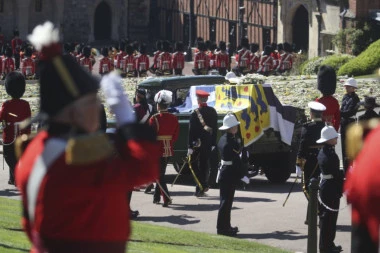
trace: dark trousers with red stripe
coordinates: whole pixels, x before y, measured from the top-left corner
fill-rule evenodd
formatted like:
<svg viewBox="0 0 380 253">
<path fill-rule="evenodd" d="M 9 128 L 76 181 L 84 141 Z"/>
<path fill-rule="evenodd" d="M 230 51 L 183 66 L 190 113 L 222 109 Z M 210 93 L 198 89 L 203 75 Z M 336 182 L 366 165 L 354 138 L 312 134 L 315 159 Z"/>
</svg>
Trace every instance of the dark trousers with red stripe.
<svg viewBox="0 0 380 253">
<path fill-rule="evenodd" d="M 159 182 L 162 188 L 161 190 L 157 183 L 155 188 L 154 195 L 154 200 L 160 200 L 160 195 L 162 195 L 164 202 L 170 201 L 169 200 L 165 193 L 161 191 L 164 191 L 170 196 L 167 186 L 165 177 L 166 171 L 166 169 L 168 162 L 169 157 L 161 157 L 160 160 L 160 173 Z"/>
<path fill-rule="evenodd" d="M 325 251 L 330 249 L 335 246 L 334 242 L 336 234 L 336 227 L 338 216 L 338 212 L 332 211 L 327 208 L 322 204 L 320 207 L 320 234 L 319 249 Z M 334 179 L 329 179 L 327 180 L 323 180 L 320 186 L 320 195 L 322 202 L 330 208 L 338 210 L 340 205 L 340 195 L 338 189 L 339 186 L 334 181 Z"/>
</svg>

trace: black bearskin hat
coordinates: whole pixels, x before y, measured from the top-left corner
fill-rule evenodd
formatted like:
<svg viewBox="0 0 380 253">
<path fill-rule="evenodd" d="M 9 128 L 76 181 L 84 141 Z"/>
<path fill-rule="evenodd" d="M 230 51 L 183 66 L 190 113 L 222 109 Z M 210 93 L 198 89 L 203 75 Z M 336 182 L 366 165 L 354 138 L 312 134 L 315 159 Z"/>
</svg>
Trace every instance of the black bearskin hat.
<svg viewBox="0 0 380 253">
<path fill-rule="evenodd" d="M 40 86 L 40 111 L 46 113 L 51 117 L 56 115 L 68 105 L 88 94 L 96 94 L 99 88 L 99 80 L 82 68 L 72 56 L 68 55 L 62 55 L 62 49 L 59 40 L 58 30 L 52 23 L 47 21 L 42 25 L 36 27 L 28 38 L 34 47 L 40 52 L 39 69 L 40 76 L 39 80 Z"/>
<path fill-rule="evenodd" d="M 281 51 L 284 50 L 283 44 L 282 43 L 278 43 L 280 44 L 277 44 L 277 51 Z"/>
<path fill-rule="evenodd" d="M 216 43 L 215 42 L 211 42 L 210 48 L 209 46 L 210 51 L 214 52 L 214 51 L 217 47 Z"/>
<path fill-rule="evenodd" d="M 210 40 L 206 40 L 205 43 L 207 51 L 208 50 L 211 48 L 212 41 Z"/>
<path fill-rule="evenodd" d="M 250 51 L 253 53 L 257 52 L 259 49 L 259 45 L 257 43 L 254 43 L 250 44 Z"/>
<path fill-rule="evenodd" d="M 290 44 L 287 42 L 286 41 L 283 45 L 284 49 L 285 52 L 290 53 L 292 52 L 292 48 Z"/>
<path fill-rule="evenodd" d="M 25 50 L 24 55 L 27 57 L 31 57 L 33 52 L 32 48 L 30 47 L 26 47 Z"/>
<path fill-rule="evenodd" d="M 127 55 L 132 55 L 134 52 L 133 46 L 131 44 L 127 44 L 125 48 L 125 51 Z"/>
<path fill-rule="evenodd" d="M 167 52 L 171 51 L 170 50 L 170 42 L 166 40 L 162 42 L 162 51 Z"/>
<path fill-rule="evenodd" d="M 248 38 L 244 37 L 241 39 L 241 47 L 245 48 L 249 48 L 249 42 Z"/>
<path fill-rule="evenodd" d="M 19 36 L 19 31 L 18 30 L 14 30 L 13 33 L 14 36 Z"/>
<path fill-rule="evenodd" d="M 319 70 L 318 75 L 317 81 L 318 85 L 318 90 L 325 96 L 334 94 L 336 90 L 336 74 L 335 69 L 331 67 L 326 65 L 322 65 Z"/>
<path fill-rule="evenodd" d="M 226 42 L 224 41 L 220 41 L 219 44 L 219 49 L 222 51 L 226 51 Z"/>
<path fill-rule="evenodd" d="M 5 79 L 5 86 L 7 94 L 11 96 L 13 98 L 18 99 L 22 97 L 25 91 L 26 82 L 23 74 L 19 72 L 14 71 L 7 74 L 7 75 Z"/>
<path fill-rule="evenodd" d="M 119 43 L 119 47 L 118 45 L 119 50 L 124 50 L 126 46 L 125 40 L 121 40 Z"/>
<path fill-rule="evenodd" d="M 179 41 L 175 43 L 175 51 L 182 52 L 184 51 L 184 45 L 182 41 Z"/>
<path fill-rule="evenodd" d="M 201 51 L 206 51 L 207 49 L 205 43 L 202 41 L 198 41 L 197 46 L 198 50 Z"/>
<path fill-rule="evenodd" d="M 108 57 L 108 48 L 107 47 L 103 47 L 101 50 L 101 54 L 105 57 Z"/>
<path fill-rule="evenodd" d="M 157 40 L 155 46 L 156 46 L 156 50 L 157 50 L 161 51 L 162 49 L 162 41 L 161 40 Z"/>
<path fill-rule="evenodd" d="M 83 56 L 88 58 L 89 57 L 91 56 L 91 48 L 89 46 L 85 46 L 82 51 Z"/>
<path fill-rule="evenodd" d="M 270 45 L 266 45 L 268 46 L 265 46 L 263 55 L 270 55 L 272 51 L 272 47 Z"/>
<path fill-rule="evenodd" d="M 14 55 L 13 54 L 12 48 L 8 47 L 5 49 L 5 56 L 9 58 L 10 58 Z"/>
<path fill-rule="evenodd" d="M 145 43 L 141 43 L 139 47 L 139 52 L 142 54 L 146 54 L 147 52 L 147 48 Z"/>
</svg>

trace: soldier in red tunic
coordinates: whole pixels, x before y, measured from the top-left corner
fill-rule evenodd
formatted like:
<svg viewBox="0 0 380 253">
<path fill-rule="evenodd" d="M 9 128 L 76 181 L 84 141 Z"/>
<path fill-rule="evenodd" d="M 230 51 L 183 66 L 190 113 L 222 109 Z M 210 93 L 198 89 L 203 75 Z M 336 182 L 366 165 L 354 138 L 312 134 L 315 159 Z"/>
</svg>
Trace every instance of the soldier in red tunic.
<svg viewBox="0 0 380 253">
<path fill-rule="evenodd" d="M 104 75 L 108 73 L 112 70 L 112 63 L 108 56 L 108 49 L 109 48 L 106 47 L 102 48 L 101 52 L 103 56 L 99 63 L 99 73 L 100 75 Z"/>
<path fill-rule="evenodd" d="M 291 47 L 290 44 L 285 42 L 283 45 L 283 47 L 279 47 L 278 50 L 279 55 L 278 60 L 278 65 L 276 69 L 276 72 L 283 73 L 287 71 L 291 70 L 293 62 L 292 61 Z"/>
<path fill-rule="evenodd" d="M 149 58 L 147 54 L 146 44 L 144 43 L 142 43 L 139 48 L 139 53 L 136 57 L 136 67 L 138 74 L 139 77 L 146 77 L 147 75 L 147 71 L 149 67 Z"/>
<path fill-rule="evenodd" d="M 162 44 L 162 50 L 163 52 L 159 54 L 158 61 L 157 67 L 156 74 L 158 76 L 164 75 L 165 76 L 171 75 L 173 74 L 172 61 L 172 56 L 170 52 L 170 45 L 169 41 L 163 41 Z"/>
<path fill-rule="evenodd" d="M 114 68 L 117 69 L 121 70 L 124 74 L 125 64 L 124 57 L 126 56 L 126 52 L 124 51 L 126 46 L 126 43 L 123 39 L 119 44 L 119 51 L 116 55 L 116 57 L 114 63 Z"/>
<path fill-rule="evenodd" d="M 208 54 L 210 61 L 210 70 L 215 70 L 217 69 L 216 64 L 216 53 L 215 55 L 217 47 L 217 46 L 215 42 L 210 42 Z"/>
<path fill-rule="evenodd" d="M 250 63 L 249 67 L 250 69 L 250 73 L 257 73 L 258 69 L 259 69 L 260 55 L 258 52 L 259 48 L 259 45 L 257 43 L 254 43 L 250 44 L 250 52 L 251 50 Z"/>
<path fill-rule="evenodd" d="M 82 68 L 68 55 L 64 56 L 60 54 L 59 45 L 55 38 L 51 38 L 52 44 L 44 46 L 36 43 L 43 37 L 55 32 L 43 29 L 53 29 L 53 24 L 35 30 L 29 38 L 36 48 L 42 51 L 40 81 L 40 110 L 48 116 L 48 124 L 46 130 L 41 130 L 26 147 L 16 169 L 17 185 L 21 193 L 24 211 L 22 220 L 23 226 L 32 244 L 32 253 L 59 252 L 124 253 L 130 233 L 129 206 L 126 200 L 126 194 L 135 187 L 155 180 L 158 176 L 159 146 L 153 129 L 147 125 L 136 123 L 132 108 L 122 87 L 122 79 L 115 72 L 103 77 L 101 84 L 107 103 L 116 118 L 116 143 L 112 143 L 103 132 L 99 131 L 100 102 L 97 97 L 99 81 Z M 70 82 L 64 77 L 64 73 L 71 75 Z M 58 69 L 51 60 L 60 61 Z M 42 30 L 44 35 L 35 33 Z"/>
<path fill-rule="evenodd" d="M 1 51 L 5 43 L 5 38 L 3 33 L 2 32 L 2 28 L 0 25 L 0 49 Z"/>
<path fill-rule="evenodd" d="M 18 70 L 20 66 L 20 54 L 23 41 L 19 38 L 19 32 L 20 31 L 16 30 L 14 32 L 14 37 L 11 42 L 11 46 L 12 46 L 13 53 L 15 60 L 15 66 L 16 70 Z"/>
<path fill-rule="evenodd" d="M 172 56 L 172 65 L 174 70 L 174 74 L 177 75 L 181 75 L 185 65 L 184 51 L 184 47 L 183 42 L 179 41 L 180 42 L 176 42 L 175 47 L 175 51 Z"/>
<path fill-rule="evenodd" d="M 219 50 L 221 51 L 217 51 L 215 55 L 216 55 L 216 67 L 219 72 L 220 75 L 225 76 L 230 65 L 229 60 L 230 58 L 226 50 L 226 42 L 224 41 L 220 41 L 219 44 Z"/>
<path fill-rule="evenodd" d="M 273 58 L 270 56 L 271 52 L 271 48 L 268 44 L 267 46 L 265 46 L 263 55 L 261 56 L 259 66 L 258 73 L 263 75 L 267 76 L 272 72 L 273 68 Z"/>
<path fill-rule="evenodd" d="M 25 91 L 25 81 L 24 77 L 21 73 L 17 72 L 12 72 L 7 75 L 5 82 L 6 93 L 12 97 L 12 99 L 6 101 L 2 104 L 0 112 L 0 120 L 3 126 L 3 147 L 4 157 L 6 162 L 9 167 L 9 179 L 8 184 L 15 184 L 14 172 L 17 161 L 15 153 L 15 147 L 14 142 L 18 135 L 25 134 L 30 134 L 30 128 L 25 129 L 21 131 L 18 124 L 24 120 L 31 117 L 31 111 L 29 103 L 21 98 Z"/>
<path fill-rule="evenodd" d="M 25 58 L 22 60 L 21 65 L 21 71 L 24 75 L 26 79 L 31 80 L 31 79 L 35 79 L 35 61 L 31 58 L 32 56 L 32 48 L 28 47 L 27 47 L 24 54 Z"/>
<path fill-rule="evenodd" d="M 2 61 L 2 71 L 3 79 L 5 79 L 6 75 L 11 72 L 15 70 L 15 62 L 13 58 L 12 59 L 13 52 L 12 54 L 12 49 L 8 47 L 5 51 L 5 57 Z"/>
<path fill-rule="evenodd" d="M 136 62 L 136 60 L 134 54 L 133 46 L 131 44 L 127 44 L 125 49 L 126 55 L 123 59 L 124 63 L 124 71 L 123 71 L 126 75 L 128 77 L 137 77 Z"/>
<path fill-rule="evenodd" d="M 316 101 L 321 103 L 325 105 L 326 109 L 323 114 L 323 120 L 334 127 L 337 132 L 339 130 L 341 117 L 340 116 L 340 109 L 338 100 L 333 96 L 335 92 L 336 88 L 336 75 L 335 71 L 332 67 L 328 66 L 321 66 L 318 73 L 318 90 L 322 93 L 322 97 L 316 99 Z"/>
<path fill-rule="evenodd" d="M 241 45 L 242 48 L 238 51 L 238 53 L 235 57 L 237 65 L 233 70 L 233 71 L 237 76 L 246 75 L 248 72 L 249 74 L 249 69 L 251 53 L 249 49 L 249 42 L 247 38 L 242 38 Z"/>
<path fill-rule="evenodd" d="M 179 125 L 178 120 L 176 116 L 168 112 L 168 108 L 172 100 L 172 92 L 167 90 L 161 90 L 155 95 L 154 100 L 157 105 L 157 109 L 158 113 L 152 116 L 149 120 L 149 124 L 156 130 L 157 134 L 157 139 L 160 143 L 161 147 L 160 172 L 159 180 L 156 185 L 154 194 L 153 203 L 160 203 L 160 193 L 163 198 L 163 206 L 166 207 L 171 203 L 170 195 L 167 187 L 165 177 L 166 169 L 168 162 L 169 158 L 174 155 L 173 147 L 178 137 L 179 131 Z"/>
<path fill-rule="evenodd" d="M 91 57 L 91 48 L 89 46 L 85 46 L 82 51 L 82 58 L 80 60 L 80 65 L 86 69 L 89 73 L 92 73 L 93 65 L 93 63 Z"/>
<path fill-rule="evenodd" d="M 205 75 L 207 74 L 209 70 L 209 66 L 210 60 L 208 56 L 205 51 L 207 50 L 206 47 L 205 43 L 202 41 L 198 41 L 198 43 L 197 47 L 199 51 L 199 52 L 195 54 L 194 61 L 194 67 L 192 70 L 192 72 L 196 75 Z"/>
<path fill-rule="evenodd" d="M 156 74 L 155 73 L 158 67 L 158 63 L 159 57 L 162 51 L 161 52 L 162 48 L 162 41 L 160 40 L 158 41 L 156 41 L 156 50 L 153 54 L 153 63 L 151 67 L 150 66 L 149 70 L 152 74 Z"/>
</svg>

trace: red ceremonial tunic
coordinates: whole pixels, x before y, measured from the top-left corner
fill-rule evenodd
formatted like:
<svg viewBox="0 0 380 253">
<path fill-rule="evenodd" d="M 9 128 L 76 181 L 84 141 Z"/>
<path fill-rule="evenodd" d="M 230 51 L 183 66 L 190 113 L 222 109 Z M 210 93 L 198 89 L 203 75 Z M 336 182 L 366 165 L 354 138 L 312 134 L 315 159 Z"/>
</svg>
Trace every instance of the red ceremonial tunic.
<svg viewBox="0 0 380 253">
<path fill-rule="evenodd" d="M 215 53 L 210 51 L 208 54 L 210 61 L 210 67 L 211 69 L 215 69 L 216 67 L 216 55 Z"/>
<path fill-rule="evenodd" d="M 92 73 L 92 67 L 93 69 L 92 60 L 91 58 L 84 57 L 80 59 L 80 65 L 84 67 L 85 69 L 91 73 Z"/>
<path fill-rule="evenodd" d="M 127 241 L 130 235 L 129 206 L 126 195 L 136 187 L 154 181 L 159 175 L 158 161 L 160 156 L 159 147 L 156 142 L 132 137 L 123 142 L 121 138 L 116 139 L 121 142 L 116 145 L 118 152 L 113 157 L 82 165 L 70 165 L 65 162 L 65 148 L 68 140 L 60 138 L 46 131 L 41 131 L 27 147 L 16 168 L 16 176 L 17 184 L 22 196 L 24 215 L 22 222 L 24 229 L 33 245 L 31 252 L 36 253 L 54 252 L 87 253 L 124 253 Z"/>
<path fill-rule="evenodd" d="M 149 124 L 156 130 L 157 134 L 157 139 L 160 143 L 161 147 L 161 157 L 168 157 L 173 156 L 174 152 L 173 150 L 173 146 L 176 141 L 178 137 L 179 131 L 179 125 L 178 120 L 176 116 L 166 111 L 162 111 L 152 116 L 149 120 Z"/>
<path fill-rule="evenodd" d="M 103 75 L 109 73 L 112 69 L 112 64 L 111 60 L 107 57 L 103 57 L 99 62 L 99 74 Z"/>
<path fill-rule="evenodd" d="M 153 68 L 158 68 L 159 65 L 158 64 L 159 57 L 161 53 L 161 51 L 156 51 L 155 53 L 154 51 L 153 60 Z"/>
<path fill-rule="evenodd" d="M 133 54 L 131 55 L 126 55 L 123 59 L 125 63 L 124 68 L 124 72 L 128 73 L 133 72 L 136 70 L 136 60 L 134 55 Z"/>
<path fill-rule="evenodd" d="M 267 55 L 263 55 L 260 60 L 259 67 L 261 72 L 268 72 L 273 70 L 273 61 L 272 57 Z"/>
<path fill-rule="evenodd" d="M 255 73 L 256 73 L 259 68 L 260 57 L 259 54 L 255 53 L 252 53 L 250 59 L 250 63 L 249 68 L 250 66 L 250 72 Z"/>
<path fill-rule="evenodd" d="M 172 59 L 172 55 L 171 54 L 167 52 L 162 52 L 164 53 L 161 53 L 158 59 L 158 63 L 157 68 L 162 71 L 172 70 L 172 66 L 171 63 Z"/>
<path fill-rule="evenodd" d="M 149 57 L 145 54 L 138 54 L 140 55 L 136 56 L 136 68 L 139 72 L 143 71 L 147 71 L 147 70 L 149 67 Z"/>
<path fill-rule="evenodd" d="M 118 69 L 124 70 L 125 66 L 125 62 L 124 58 L 126 55 L 126 53 L 122 51 L 121 50 L 118 54 L 117 52 L 116 58 L 114 62 L 114 67 Z"/>
<path fill-rule="evenodd" d="M 356 225 L 362 224 L 366 227 L 373 242 L 379 244 L 380 212 L 380 175 L 379 171 L 380 165 L 380 157 L 378 151 L 380 140 L 380 127 L 378 127 L 369 133 L 365 139 L 363 147 L 359 154 L 354 161 L 352 169 L 350 169 L 346 175 L 345 190 L 348 202 L 352 204 L 352 222 Z"/>
<path fill-rule="evenodd" d="M 208 70 L 209 68 L 210 61 L 208 56 L 205 52 L 201 51 L 197 53 L 196 54 L 194 58 L 194 68 L 197 69 L 204 69 Z"/>
<path fill-rule="evenodd" d="M 288 53 L 284 53 L 280 55 L 278 66 L 279 66 L 279 69 L 284 71 L 286 70 L 290 70 L 292 67 L 292 55 Z"/>
<path fill-rule="evenodd" d="M 277 52 L 273 52 L 269 55 L 272 57 L 273 61 L 273 69 L 277 68 L 278 64 L 279 64 L 279 60 L 280 56 L 278 52 L 276 51 Z"/>
<path fill-rule="evenodd" d="M 241 49 L 235 57 L 237 64 L 238 67 L 243 68 L 248 68 L 250 64 L 250 58 L 251 52 L 249 50 L 245 49 Z"/>
<path fill-rule="evenodd" d="M 30 106 L 28 102 L 22 99 L 12 99 L 4 102 L 1 107 L 0 112 L 0 120 L 3 124 L 4 127 L 3 132 L 3 142 L 6 144 L 12 143 L 15 139 L 15 137 L 24 134 L 30 134 L 30 128 L 21 131 L 17 128 L 15 130 L 15 122 L 21 122 L 26 119 L 31 117 L 31 111 Z"/>
<path fill-rule="evenodd" d="M 175 52 L 174 54 L 173 52 L 172 59 L 172 67 L 175 69 L 184 69 L 185 59 L 183 52 Z"/>
<path fill-rule="evenodd" d="M 82 54 L 77 54 L 76 57 L 77 62 L 80 64 L 80 61 L 82 57 Z"/>
<path fill-rule="evenodd" d="M 317 98 L 316 101 L 325 105 L 326 109 L 323 113 L 322 117 L 324 121 L 331 124 L 335 129 L 337 131 L 339 130 L 341 117 L 340 116 L 340 109 L 338 100 L 332 96 L 324 96 L 320 98 Z"/>
<path fill-rule="evenodd" d="M 21 70 L 25 77 L 32 76 L 35 74 L 35 61 L 29 57 L 26 57 L 26 58 L 22 60 L 21 65 Z"/>
<path fill-rule="evenodd" d="M 216 60 L 215 58 L 216 63 L 216 67 L 219 68 L 223 68 L 227 69 L 229 66 L 229 55 L 224 51 L 225 52 L 221 51 L 216 54 Z"/>
<path fill-rule="evenodd" d="M 2 72 L 5 76 L 6 75 L 11 72 L 15 70 L 15 63 L 13 58 L 4 58 L 2 62 Z"/>
</svg>

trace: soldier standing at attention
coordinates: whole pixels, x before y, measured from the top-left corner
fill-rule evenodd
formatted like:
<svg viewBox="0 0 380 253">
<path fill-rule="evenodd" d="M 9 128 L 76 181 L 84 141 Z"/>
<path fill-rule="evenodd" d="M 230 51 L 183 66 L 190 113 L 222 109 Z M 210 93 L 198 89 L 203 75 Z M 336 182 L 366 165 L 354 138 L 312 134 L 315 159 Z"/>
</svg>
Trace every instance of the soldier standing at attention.
<svg viewBox="0 0 380 253">
<path fill-rule="evenodd" d="M 3 79 L 5 79 L 6 75 L 9 73 L 14 71 L 15 69 L 15 62 L 12 56 L 13 55 L 12 50 L 11 48 L 7 47 L 5 51 L 5 57 L 2 61 L 2 71 Z"/>
<path fill-rule="evenodd" d="M 185 60 L 183 52 L 184 52 L 184 47 L 183 42 L 179 41 L 180 42 L 176 42 L 175 47 L 175 51 L 172 56 L 172 65 L 174 70 L 174 74 L 177 75 L 181 75 L 185 65 Z"/>
<path fill-rule="evenodd" d="M 332 125 L 338 132 L 340 125 L 340 114 L 339 103 L 337 99 L 333 96 L 335 92 L 336 88 L 336 74 L 333 68 L 329 66 L 322 65 L 319 70 L 317 80 L 318 86 L 318 90 L 322 93 L 322 97 L 316 99 L 316 101 L 322 103 L 326 108 L 322 116 L 324 121 L 328 124 Z"/>
<path fill-rule="evenodd" d="M 27 146 L 16 168 L 17 186 L 21 192 L 24 214 L 22 224 L 32 244 L 31 252 L 59 252 L 124 253 L 130 234 L 129 206 L 126 200 L 126 194 L 135 187 L 154 180 L 158 177 L 159 148 L 154 130 L 147 125 L 137 123 L 131 106 L 124 92 L 120 76 L 114 73 L 104 76 L 100 83 L 107 103 L 116 118 L 116 143 L 112 143 L 103 132 L 99 132 L 100 102 L 97 97 L 100 81 L 81 68 L 71 56 L 60 54 L 60 45 L 56 37 L 50 34 L 58 34 L 52 23 L 47 22 L 37 28 L 29 38 L 36 48 L 41 51 L 40 70 L 40 111 L 49 116 L 47 129 L 39 132 Z M 41 37 L 46 37 L 45 41 L 52 42 L 40 45 Z M 60 61 L 59 66 L 52 62 Z"/>
<path fill-rule="evenodd" d="M 259 47 L 260 46 L 256 43 L 252 43 L 251 45 L 250 43 L 250 52 L 251 50 L 250 63 L 249 67 L 250 69 L 250 73 L 257 73 L 257 71 L 259 67 L 260 58 L 260 54 L 258 53 Z"/>
<path fill-rule="evenodd" d="M 337 143 L 339 135 L 332 126 L 325 126 L 321 132 L 321 138 L 316 142 L 324 145 L 320 151 L 317 158 L 319 167 L 321 171 L 321 178 L 319 195 L 322 202 L 320 208 L 320 230 L 319 247 L 320 253 L 336 253 L 342 251 L 342 247 L 334 244 L 336 232 L 336 226 L 340 203 L 340 198 L 342 197 L 343 185 L 343 173 L 340 169 L 339 163 L 340 164 L 338 155 L 335 152 L 335 146 Z"/>
<path fill-rule="evenodd" d="M 192 72 L 196 75 L 205 75 L 208 73 L 209 69 L 210 60 L 207 54 L 206 53 L 207 49 L 205 43 L 202 41 L 198 41 L 197 43 L 197 47 L 199 51 L 199 52 L 196 53 L 194 59 L 194 67 L 192 70 Z"/>
<path fill-rule="evenodd" d="M 126 75 L 126 77 L 137 77 L 136 63 L 136 59 L 135 59 L 133 46 L 131 44 L 127 44 L 125 49 L 126 55 L 123 59 L 124 63 L 124 71 L 123 71 Z"/>
<path fill-rule="evenodd" d="M 217 220 L 217 234 L 229 236 L 235 236 L 239 230 L 235 227 L 231 227 L 231 211 L 236 187 L 239 182 L 245 175 L 240 156 L 242 149 L 242 141 L 237 135 L 240 123 L 233 114 L 227 114 L 223 120 L 223 125 L 218 129 L 226 131 L 221 137 L 218 143 L 218 148 L 221 155 L 221 166 L 218 175 L 217 180 L 220 186 L 220 203 Z M 249 184 L 249 179 L 247 177 L 248 182 Z"/>
<path fill-rule="evenodd" d="M 268 45 L 264 47 L 264 52 L 260 59 L 258 73 L 263 75 L 267 76 L 272 72 L 273 68 L 273 59 L 271 56 L 272 47 Z"/>
<path fill-rule="evenodd" d="M 315 143 L 320 137 L 321 130 L 325 127 L 325 123 L 322 119 L 322 113 L 327 109 L 324 105 L 318 102 L 308 102 L 308 106 L 310 109 L 310 115 L 311 121 L 303 125 L 301 133 L 300 141 L 300 145 L 298 151 L 296 163 L 297 174 L 303 171 L 302 181 L 303 183 L 303 191 L 308 201 L 309 199 L 309 183 L 312 178 L 318 178 L 320 173 L 317 157 L 320 149 L 322 146 Z M 305 220 L 305 224 L 308 224 L 308 215 Z"/>
<path fill-rule="evenodd" d="M 160 172 L 160 176 L 155 188 L 153 199 L 153 203 L 158 204 L 160 201 L 160 194 L 163 199 L 163 207 L 168 207 L 168 205 L 172 203 L 170 197 L 165 178 L 166 168 L 168 163 L 169 157 L 173 156 L 174 152 L 173 147 L 178 137 L 179 131 L 179 125 L 177 117 L 167 111 L 172 101 L 172 92 L 167 90 L 161 90 L 155 95 L 154 100 L 156 103 L 158 113 L 152 116 L 149 120 L 149 124 L 156 130 L 157 134 L 157 139 L 161 145 Z"/>
<path fill-rule="evenodd" d="M 149 67 L 149 58 L 147 55 L 146 43 L 142 43 L 141 44 L 139 47 L 139 53 L 136 57 L 136 67 L 138 74 L 139 77 L 146 77 L 147 75 L 147 71 Z"/>
<path fill-rule="evenodd" d="M 108 74 L 112 69 L 112 62 L 110 58 L 109 59 L 109 55 L 108 48 L 107 47 L 103 47 L 101 50 L 101 55 L 102 53 L 103 57 L 104 58 L 100 59 L 99 66 L 99 74 L 102 75 Z"/>
<path fill-rule="evenodd" d="M 85 46 L 82 51 L 82 58 L 80 60 L 80 65 L 86 69 L 89 73 L 92 73 L 93 66 L 91 56 L 91 48 L 89 46 Z"/>
<path fill-rule="evenodd" d="M 26 79 L 30 80 L 35 78 L 35 61 L 31 58 L 32 56 L 32 48 L 30 47 L 26 47 L 25 50 L 25 58 L 22 60 L 21 65 L 21 71 L 25 77 Z"/>
<path fill-rule="evenodd" d="M 14 37 L 11 41 L 11 45 L 12 47 L 13 53 L 15 60 L 15 66 L 16 70 L 18 70 L 20 66 L 20 54 L 23 41 L 19 38 L 19 32 L 20 31 L 16 30 L 14 32 Z"/>
<path fill-rule="evenodd" d="M 203 189 L 201 189 L 197 184 L 195 192 L 195 196 L 200 197 L 204 195 L 204 193 L 208 191 L 209 187 L 207 183 L 210 171 L 209 170 L 209 162 L 211 151 L 216 147 L 217 127 L 217 113 L 215 109 L 207 105 L 207 101 L 210 94 L 202 90 L 197 90 L 196 94 L 199 107 L 193 111 L 190 117 L 189 124 L 188 151 L 188 156 L 191 156 L 192 165 Z"/>
<path fill-rule="evenodd" d="M 249 67 L 250 63 L 251 52 L 249 49 L 249 43 L 248 39 L 244 37 L 244 38 L 241 39 L 241 47 L 242 47 L 238 52 L 235 59 L 237 64 L 237 65 L 233 70 L 237 76 L 245 75 L 249 73 L 250 69 Z"/>
<path fill-rule="evenodd" d="M 162 76 L 162 75 L 166 76 L 171 75 L 173 74 L 172 61 L 172 56 L 170 52 L 170 45 L 169 41 L 163 41 L 162 44 L 162 51 L 159 56 L 158 59 L 158 61 L 156 73 L 157 76 Z"/>
<path fill-rule="evenodd" d="M 149 70 L 152 74 L 156 74 L 156 71 L 158 67 L 158 63 L 159 57 L 162 51 L 162 42 L 161 40 L 157 40 L 155 46 L 156 46 L 156 50 L 153 54 L 153 63 Z"/>
<path fill-rule="evenodd" d="M 224 76 L 226 75 L 230 65 L 229 60 L 230 59 L 228 53 L 227 55 L 226 46 L 226 42 L 224 41 L 220 41 L 219 44 L 219 50 L 221 51 L 217 51 L 215 55 L 216 55 L 216 67 L 219 72 L 220 75 Z"/>
<path fill-rule="evenodd" d="M 346 90 L 346 94 L 343 96 L 340 110 L 341 120 L 341 126 L 340 131 L 341 135 L 342 155 L 344 171 L 346 173 L 349 166 L 349 159 L 347 159 L 345 142 L 346 138 L 346 132 L 348 125 L 356 121 L 357 120 L 356 116 L 357 110 L 358 112 L 360 100 L 358 96 L 355 92 L 358 87 L 355 78 L 350 78 L 343 84 Z"/>
</svg>

